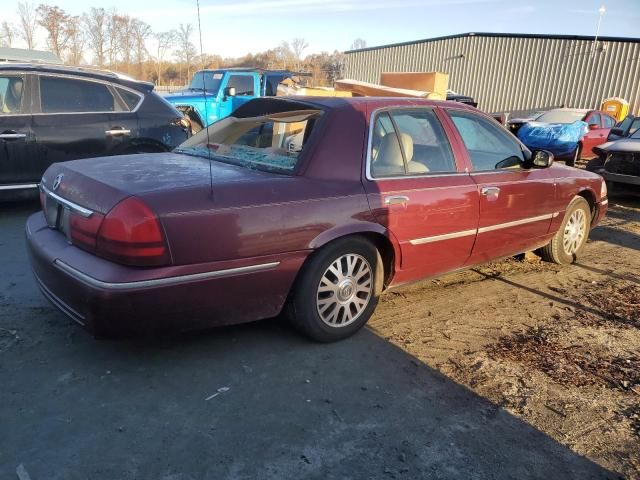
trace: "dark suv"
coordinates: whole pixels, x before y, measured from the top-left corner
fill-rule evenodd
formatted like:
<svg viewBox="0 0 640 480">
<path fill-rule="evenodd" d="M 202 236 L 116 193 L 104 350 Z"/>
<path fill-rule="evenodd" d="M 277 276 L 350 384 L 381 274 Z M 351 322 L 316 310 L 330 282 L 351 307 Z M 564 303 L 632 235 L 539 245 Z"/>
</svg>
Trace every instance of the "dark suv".
<svg viewBox="0 0 640 480">
<path fill-rule="evenodd" d="M 111 155 L 169 151 L 187 139 L 190 131 L 190 125 L 176 109 L 153 91 L 153 85 L 110 72 L 72 67 L 6 63 L 0 65 L 0 191 L 6 192 L 35 188 L 44 172 L 51 163 L 75 159 Z"/>
</svg>

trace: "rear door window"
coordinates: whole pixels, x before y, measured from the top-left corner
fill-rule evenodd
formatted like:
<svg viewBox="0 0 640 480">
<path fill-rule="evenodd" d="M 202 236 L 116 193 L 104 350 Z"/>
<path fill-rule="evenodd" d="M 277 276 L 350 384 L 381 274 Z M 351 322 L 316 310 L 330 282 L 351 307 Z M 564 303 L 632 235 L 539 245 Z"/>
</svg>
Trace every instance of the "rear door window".
<svg viewBox="0 0 640 480">
<path fill-rule="evenodd" d="M 254 96 L 254 80 L 253 76 L 247 75 L 231 75 L 228 81 L 227 87 L 236 87 L 236 96 Z"/>
<path fill-rule="evenodd" d="M 370 160 L 370 169 L 372 177 L 377 178 L 400 176 L 412 176 L 456 171 L 453 155 L 446 135 L 440 123 L 431 109 L 408 109 L 404 110 L 393 110 L 379 114 L 374 123 L 372 134 Z"/>
<path fill-rule="evenodd" d="M 12 115 L 26 113 L 25 88 L 25 80 L 23 76 L 19 75 L 0 75 L 0 115 Z"/>
<path fill-rule="evenodd" d="M 60 77 L 40 76 L 40 95 L 41 109 L 43 113 L 67 113 L 112 112 L 116 110 L 116 106 L 114 98 L 106 84 L 90 81 Z"/>
</svg>

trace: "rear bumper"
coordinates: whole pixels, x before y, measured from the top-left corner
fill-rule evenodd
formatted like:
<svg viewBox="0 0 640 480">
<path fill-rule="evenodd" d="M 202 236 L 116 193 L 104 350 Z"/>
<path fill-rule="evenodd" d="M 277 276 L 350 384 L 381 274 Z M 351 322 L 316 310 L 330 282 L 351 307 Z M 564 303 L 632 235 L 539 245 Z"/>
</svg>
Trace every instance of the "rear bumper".
<svg viewBox="0 0 640 480">
<path fill-rule="evenodd" d="M 275 316 L 281 311 L 295 277 L 307 254 L 303 252 L 274 256 L 185 266 L 141 269 L 117 265 L 94 256 L 68 244 L 65 237 L 47 226 L 42 212 L 30 216 L 26 228 L 27 245 L 32 268 L 37 282 L 45 297 L 62 312 L 94 333 L 108 335 L 166 330 L 185 330 L 240 323 Z"/>
</svg>

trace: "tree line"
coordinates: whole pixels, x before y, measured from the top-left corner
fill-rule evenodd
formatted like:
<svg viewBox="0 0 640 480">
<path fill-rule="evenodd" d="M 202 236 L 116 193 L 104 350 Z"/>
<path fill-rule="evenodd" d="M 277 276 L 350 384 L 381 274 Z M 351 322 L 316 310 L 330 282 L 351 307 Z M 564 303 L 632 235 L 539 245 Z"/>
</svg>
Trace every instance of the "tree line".
<svg viewBox="0 0 640 480">
<path fill-rule="evenodd" d="M 249 67 L 273 69 L 286 69 L 311 73 L 313 85 L 330 85 L 343 74 L 344 63 L 343 54 L 337 51 L 304 55 L 310 44 L 303 38 L 295 38 L 290 41 L 282 41 L 278 47 L 237 58 L 226 58 L 213 54 L 200 54 L 193 43 L 194 29 L 191 24 L 180 24 L 178 28 L 165 31 L 154 31 L 151 26 L 138 18 L 118 12 L 115 8 L 108 9 L 92 7 L 81 15 L 71 15 L 57 5 L 37 4 L 26 0 L 18 3 L 16 25 L 4 20 L 0 25 L 0 46 L 14 47 L 21 43 L 29 49 L 42 49 L 37 40 L 43 32 L 46 39 L 46 47 L 67 64 L 74 65 L 88 65 L 118 71 L 160 85 L 187 85 L 193 71 L 202 68 Z M 363 48 L 367 43 L 361 39 L 356 39 L 350 48 Z"/>
</svg>

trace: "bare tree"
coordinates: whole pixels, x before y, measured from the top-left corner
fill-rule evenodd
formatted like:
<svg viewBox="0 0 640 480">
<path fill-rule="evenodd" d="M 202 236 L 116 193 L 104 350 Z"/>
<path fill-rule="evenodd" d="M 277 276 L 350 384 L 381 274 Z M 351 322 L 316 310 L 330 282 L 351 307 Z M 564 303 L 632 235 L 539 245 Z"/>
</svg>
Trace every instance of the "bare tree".
<svg viewBox="0 0 640 480">
<path fill-rule="evenodd" d="M 69 37 L 67 59 L 67 63 L 74 65 L 80 65 L 83 60 L 83 55 L 85 48 L 85 36 L 82 27 L 80 17 L 75 16 L 70 18 L 67 27 Z"/>
<path fill-rule="evenodd" d="M 107 27 L 108 51 L 107 49 L 108 57 L 108 62 L 110 66 L 114 66 L 117 62 L 119 54 L 121 50 L 120 40 L 122 36 L 122 26 L 123 22 L 122 18 L 115 9 L 112 9 L 107 12 Z"/>
<path fill-rule="evenodd" d="M 352 43 L 350 47 L 350 50 L 357 50 L 366 48 L 367 44 L 365 40 L 361 38 L 356 38 Z"/>
<path fill-rule="evenodd" d="M 0 27 L 0 46 L 10 47 L 12 46 L 15 34 L 16 33 L 14 29 L 7 21 L 3 21 Z"/>
<path fill-rule="evenodd" d="M 303 38 L 294 38 L 291 43 L 291 48 L 296 60 L 296 70 L 300 71 L 303 58 L 302 58 L 304 51 L 309 45 L 307 41 Z"/>
<path fill-rule="evenodd" d="M 169 31 L 156 33 L 154 36 L 157 43 L 157 53 L 156 57 L 157 67 L 157 81 L 159 86 L 161 80 L 161 73 L 162 63 L 165 57 L 169 50 L 175 46 L 176 40 L 177 35 L 175 30 L 171 30 Z"/>
<path fill-rule="evenodd" d="M 329 84 L 333 86 L 335 81 L 344 77 L 344 73 L 345 61 L 344 56 L 341 52 L 334 51 L 334 53 L 329 55 L 326 59 L 322 65 L 322 69 L 324 72 L 329 83 Z"/>
<path fill-rule="evenodd" d="M 279 45 L 276 50 L 276 57 L 281 66 L 281 68 L 286 69 L 293 66 L 296 62 L 296 56 L 288 42 L 284 41 Z"/>
<path fill-rule="evenodd" d="M 32 49 L 36 47 L 35 38 L 35 33 L 37 26 L 37 16 L 35 4 L 25 1 L 18 3 L 17 11 L 20 21 L 20 30 L 19 35 L 26 43 L 28 48 Z"/>
<path fill-rule="evenodd" d="M 96 8 L 92 7 L 88 13 L 83 14 L 82 20 L 85 28 L 85 33 L 89 48 L 93 54 L 93 60 L 99 67 L 103 67 L 106 59 L 107 39 L 107 11 L 103 8 Z"/>
<path fill-rule="evenodd" d="M 147 40 L 152 36 L 152 31 L 149 25 L 135 18 L 132 23 L 132 33 L 133 39 L 132 39 L 135 63 L 137 64 L 138 71 L 138 75 L 142 76 L 143 63 L 147 56 L 148 52 L 146 44 Z"/>
<path fill-rule="evenodd" d="M 126 66 L 127 73 L 131 73 L 133 38 L 133 18 L 127 15 L 120 16 L 119 29 L 119 44 L 121 52 L 121 58 Z"/>
<path fill-rule="evenodd" d="M 37 9 L 38 19 L 38 23 L 46 30 L 48 35 L 47 42 L 52 51 L 58 58 L 62 58 L 68 46 L 71 37 L 72 29 L 69 22 L 72 22 L 72 17 L 59 7 L 42 4 Z"/>
<path fill-rule="evenodd" d="M 194 45 L 191 41 L 191 36 L 193 32 L 193 26 L 190 24 L 180 24 L 179 30 L 177 32 L 177 49 L 175 54 L 179 62 L 186 64 L 187 70 L 187 83 L 190 79 L 191 75 L 191 69 L 196 53 L 196 49 Z"/>
</svg>

